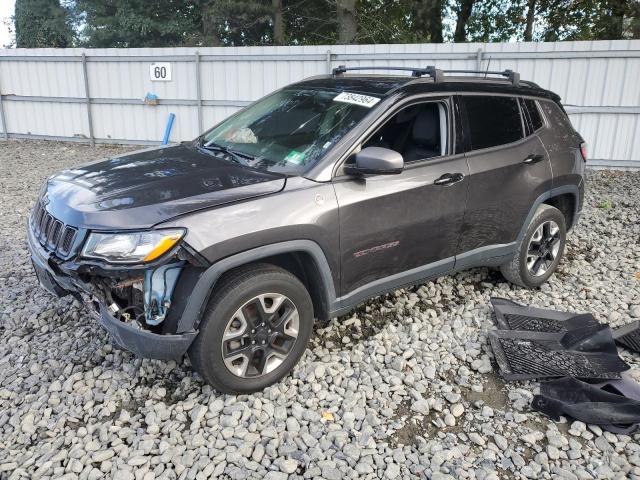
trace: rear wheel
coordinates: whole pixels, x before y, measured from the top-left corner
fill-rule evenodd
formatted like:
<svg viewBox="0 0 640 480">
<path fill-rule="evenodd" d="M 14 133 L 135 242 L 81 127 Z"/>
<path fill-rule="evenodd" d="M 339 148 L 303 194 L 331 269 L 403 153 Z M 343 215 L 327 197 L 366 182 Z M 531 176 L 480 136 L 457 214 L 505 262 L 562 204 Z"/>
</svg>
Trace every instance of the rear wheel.
<svg viewBox="0 0 640 480">
<path fill-rule="evenodd" d="M 274 266 L 263 264 L 243 268 L 223 278 L 218 285 L 199 326 L 199 333 L 189 351 L 189 356 L 195 368 L 205 380 L 222 393 L 248 393 L 260 390 L 278 381 L 290 371 L 305 351 L 313 326 L 313 309 L 310 297 L 303 284 L 293 274 Z"/>
<path fill-rule="evenodd" d="M 504 277 L 512 283 L 531 288 L 540 286 L 554 273 L 563 255 L 566 239 L 566 227 L 564 215 L 556 208 L 542 203 L 536 212 L 528 227 L 515 255 L 511 261 L 501 266 L 501 271 Z"/>
</svg>

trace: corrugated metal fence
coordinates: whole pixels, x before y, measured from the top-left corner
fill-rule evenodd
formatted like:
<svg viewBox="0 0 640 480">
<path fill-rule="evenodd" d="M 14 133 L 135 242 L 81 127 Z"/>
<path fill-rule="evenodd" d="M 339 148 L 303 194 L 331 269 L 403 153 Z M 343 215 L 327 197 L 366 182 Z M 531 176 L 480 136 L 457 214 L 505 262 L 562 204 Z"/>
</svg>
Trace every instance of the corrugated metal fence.
<svg viewBox="0 0 640 480">
<path fill-rule="evenodd" d="M 576 127 L 590 143 L 591 164 L 640 168 L 640 40 L 586 42 L 478 44 L 439 44 L 194 48 L 128 49 L 0 49 L 0 138 L 44 138 L 102 142 L 157 143 L 161 137 L 169 112 L 177 114 L 171 141 L 190 139 L 251 101 L 296 80 L 328 72 L 338 64 L 385 66 L 436 66 L 443 69 L 512 69 L 520 72 L 523 79 L 532 80 L 560 95 Z M 151 81 L 150 66 L 156 62 L 169 62 L 171 81 Z M 143 99 L 148 92 L 158 96 L 158 105 L 144 104 Z"/>
</svg>

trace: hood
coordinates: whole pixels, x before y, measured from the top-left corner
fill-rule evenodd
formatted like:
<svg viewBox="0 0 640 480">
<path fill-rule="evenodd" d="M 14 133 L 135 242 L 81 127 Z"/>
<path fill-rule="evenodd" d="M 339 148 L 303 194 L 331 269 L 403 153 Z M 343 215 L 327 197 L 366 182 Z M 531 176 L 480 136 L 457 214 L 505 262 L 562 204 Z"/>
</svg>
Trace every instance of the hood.
<svg viewBox="0 0 640 480">
<path fill-rule="evenodd" d="M 46 197 L 47 209 L 52 215 L 68 224 L 84 228 L 107 229 L 124 229 L 147 228 L 174 217 L 198 210 L 278 192 L 284 188 L 286 177 L 281 174 L 252 169 L 185 144 L 145 150 L 94 162 L 58 173 L 49 179 L 46 186 Z"/>
</svg>

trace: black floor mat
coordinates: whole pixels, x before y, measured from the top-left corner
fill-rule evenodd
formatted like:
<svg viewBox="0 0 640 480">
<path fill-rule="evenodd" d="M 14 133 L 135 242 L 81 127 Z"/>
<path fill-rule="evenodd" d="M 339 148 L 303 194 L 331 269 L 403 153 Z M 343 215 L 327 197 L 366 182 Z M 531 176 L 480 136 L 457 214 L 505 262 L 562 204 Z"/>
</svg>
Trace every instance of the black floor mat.
<svg viewBox="0 0 640 480">
<path fill-rule="evenodd" d="M 566 332 L 542 332 L 495 330 L 489 332 L 489 339 L 502 377 L 506 380 L 518 380 L 539 378 L 568 376 L 586 379 L 614 379 L 620 377 L 619 373 L 631 367 L 619 357 L 610 329 L 607 325 L 596 325 L 576 329 Z"/>
<path fill-rule="evenodd" d="M 576 328 L 597 325 L 600 323 L 590 314 L 580 314 L 543 309 L 532 307 L 524 306 L 512 301 L 503 298 L 493 297 L 490 300 L 492 304 L 495 316 L 495 322 L 499 329 L 504 330 L 515 330 L 541 332 L 565 332 Z"/>
<path fill-rule="evenodd" d="M 622 390 L 634 396 L 639 394 L 640 386 L 628 377 L 624 376 L 622 380 L 591 384 L 567 377 L 542 383 L 540 387 L 540 394 L 533 397 L 531 405 L 532 409 L 543 413 L 557 421 L 562 414 L 589 424 L 599 425 L 610 432 L 630 434 L 637 430 L 640 422 L 640 401 L 636 398 L 629 398 Z M 619 393 L 605 390 L 611 388 Z"/>
<path fill-rule="evenodd" d="M 635 352 L 640 353 L 640 321 L 636 321 L 622 327 L 617 328 L 613 330 L 613 337 L 615 341 L 624 347 Z"/>
</svg>

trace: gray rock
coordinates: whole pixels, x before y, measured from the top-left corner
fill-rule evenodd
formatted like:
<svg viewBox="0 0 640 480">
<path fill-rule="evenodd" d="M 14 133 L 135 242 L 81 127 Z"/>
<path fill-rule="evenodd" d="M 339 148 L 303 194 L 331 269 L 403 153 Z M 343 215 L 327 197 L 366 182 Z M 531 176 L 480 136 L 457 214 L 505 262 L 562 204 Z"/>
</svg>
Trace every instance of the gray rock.
<svg viewBox="0 0 640 480">
<path fill-rule="evenodd" d="M 411 405 L 411 410 L 415 412 L 419 413 L 423 415 L 428 415 L 429 413 L 429 406 L 427 401 L 423 399 L 415 401 Z"/>
</svg>

